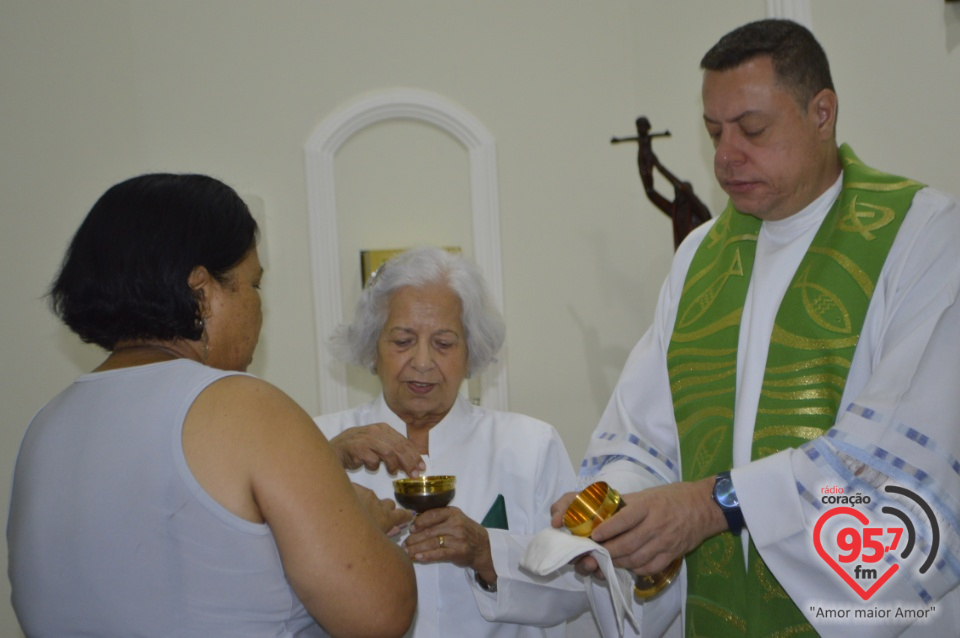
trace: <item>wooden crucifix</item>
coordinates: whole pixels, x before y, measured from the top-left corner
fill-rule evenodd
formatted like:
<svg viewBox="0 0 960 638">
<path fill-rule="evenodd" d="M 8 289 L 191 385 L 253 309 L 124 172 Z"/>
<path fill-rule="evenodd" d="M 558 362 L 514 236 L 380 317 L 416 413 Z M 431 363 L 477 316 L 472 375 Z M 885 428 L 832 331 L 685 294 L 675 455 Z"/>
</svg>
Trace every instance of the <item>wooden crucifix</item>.
<svg viewBox="0 0 960 638">
<path fill-rule="evenodd" d="M 652 150 L 652 138 L 657 137 L 669 137 L 671 132 L 650 133 L 651 126 L 647 117 L 641 116 L 636 121 L 637 137 L 611 138 L 611 144 L 634 141 L 638 142 L 638 170 L 648 199 L 669 217 L 672 219 L 675 250 L 690 231 L 711 218 L 710 211 L 702 201 L 696 196 L 690 183 L 679 179 L 667 170 L 660 162 Z M 674 197 L 672 201 L 654 188 L 654 168 L 674 186 Z"/>
</svg>

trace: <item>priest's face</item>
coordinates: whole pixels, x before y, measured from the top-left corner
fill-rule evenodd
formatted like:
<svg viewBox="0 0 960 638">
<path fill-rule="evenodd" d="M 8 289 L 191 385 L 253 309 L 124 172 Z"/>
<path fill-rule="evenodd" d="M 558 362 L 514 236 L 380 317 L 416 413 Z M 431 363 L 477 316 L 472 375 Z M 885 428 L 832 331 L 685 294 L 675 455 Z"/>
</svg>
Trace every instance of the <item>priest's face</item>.
<svg viewBox="0 0 960 638">
<path fill-rule="evenodd" d="M 730 70 L 705 72 L 702 89 L 705 125 L 715 148 L 714 167 L 717 180 L 738 210 L 765 220 L 783 219 L 800 211 L 831 186 L 839 175 L 834 130 L 836 111 L 836 95 L 828 89 L 821 90 L 806 106 L 799 104 L 795 96 L 779 83 L 770 56 L 760 56 Z"/>
<path fill-rule="evenodd" d="M 446 415 L 454 404 L 467 370 L 467 345 L 461 318 L 462 309 L 460 299 L 446 284 L 431 284 L 424 287 L 403 287 L 394 292 L 389 303 L 389 314 L 378 340 L 376 372 L 381 382 L 387 406 L 411 427 L 432 427 Z"/>
</svg>

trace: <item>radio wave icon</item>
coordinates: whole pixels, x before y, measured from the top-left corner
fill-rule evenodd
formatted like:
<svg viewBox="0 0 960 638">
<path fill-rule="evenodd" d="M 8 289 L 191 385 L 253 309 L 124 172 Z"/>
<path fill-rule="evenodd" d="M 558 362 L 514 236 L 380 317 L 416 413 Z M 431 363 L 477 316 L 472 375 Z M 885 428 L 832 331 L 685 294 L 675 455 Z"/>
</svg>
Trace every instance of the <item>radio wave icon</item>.
<svg viewBox="0 0 960 638">
<path fill-rule="evenodd" d="M 889 485 L 883 489 L 887 492 L 902 495 L 914 501 L 925 513 L 930 524 L 931 532 L 931 547 L 929 555 L 919 570 L 919 574 L 925 574 L 932 565 L 937 555 L 939 544 L 939 527 L 933 511 L 923 498 L 911 490 L 897 486 Z M 915 530 L 912 522 L 907 515 L 900 510 L 886 505 L 881 511 L 895 516 L 901 520 L 907 532 L 907 543 L 901 555 L 901 559 L 906 559 L 913 549 L 915 540 Z"/>
</svg>

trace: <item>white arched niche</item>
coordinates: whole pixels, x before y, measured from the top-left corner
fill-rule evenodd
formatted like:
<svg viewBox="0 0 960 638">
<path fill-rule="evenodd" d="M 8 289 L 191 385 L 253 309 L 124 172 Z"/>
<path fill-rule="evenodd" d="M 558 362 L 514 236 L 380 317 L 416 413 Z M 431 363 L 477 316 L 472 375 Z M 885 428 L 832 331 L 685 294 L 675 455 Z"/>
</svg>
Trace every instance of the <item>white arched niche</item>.
<svg viewBox="0 0 960 638">
<path fill-rule="evenodd" d="M 344 320 L 341 284 L 334 162 L 339 148 L 358 132 L 377 123 L 392 119 L 413 120 L 432 125 L 451 135 L 467 149 L 469 158 L 473 246 L 474 257 L 486 280 L 493 301 L 503 313 L 503 293 L 495 144 L 489 132 L 474 116 L 437 94 L 413 89 L 395 89 L 374 94 L 354 102 L 325 119 L 310 136 L 305 146 L 306 175 L 315 311 L 320 410 L 327 413 L 349 408 L 347 373 L 346 365 L 330 356 L 326 343 L 334 328 Z M 505 345 L 496 360 L 480 374 L 480 406 L 498 410 L 508 410 L 506 351 Z"/>
</svg>

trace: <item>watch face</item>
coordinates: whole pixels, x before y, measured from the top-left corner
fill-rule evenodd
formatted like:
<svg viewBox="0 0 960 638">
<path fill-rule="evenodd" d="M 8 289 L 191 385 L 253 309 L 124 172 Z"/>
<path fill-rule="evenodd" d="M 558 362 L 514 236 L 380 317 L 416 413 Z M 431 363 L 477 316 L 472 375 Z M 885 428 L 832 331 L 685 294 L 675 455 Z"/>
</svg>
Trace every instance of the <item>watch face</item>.
<svg viewBox="0 0 960 638">
<path fill-rule="evenodd" d="M 739 502 L 731 480 L 729 476 L 725 476 L 717 479 L 714 489 L 714 496 L 718 504 L 724 508 L 735 508 L 739 507 Z"/>
</svg>

